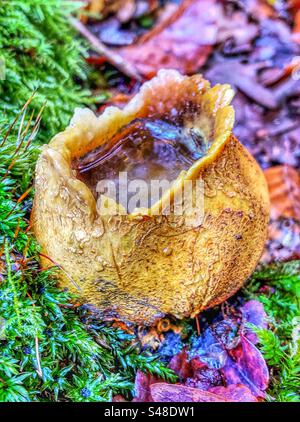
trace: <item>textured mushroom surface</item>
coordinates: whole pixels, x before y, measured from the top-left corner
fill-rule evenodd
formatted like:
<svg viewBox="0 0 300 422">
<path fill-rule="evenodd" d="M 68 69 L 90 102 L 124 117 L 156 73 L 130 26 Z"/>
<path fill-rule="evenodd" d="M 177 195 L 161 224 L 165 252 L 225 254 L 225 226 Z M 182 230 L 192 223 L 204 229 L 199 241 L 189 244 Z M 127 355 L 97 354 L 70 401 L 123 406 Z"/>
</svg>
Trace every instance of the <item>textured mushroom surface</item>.
<svg viewBox="0 0 300 422">
<path fill-rule="evenodd" d="M 60 284 L 80 294 L 83 300 L 95 306 L 104 316 L 142 324 L 150 324 L 167 313 L 179 317 L 193 316 L 205 309 L 220 303 L 236 292 L 254 269 L 261 255 L 266 235 L 269 212 L 268 192 L 263 173 L 253 158 L 231 133 L 235 114 L 230 104 L 233 94 L 229 85 L 217 85 L 212 88 L 200 75 L 185 77 L 172 70 L 159 72 L 158 76 L 143 85 L 140 91 L 123 110 L 113 107 L 107 108 L 99 118 L 87 109 L 77 109 L 70 125 L 64 132 L 58 134 L 43 149 L 36 168 L 35 197 L 32 219 L 35 233 L 45 256 L 43 265 L 51 266 L 55 262 L 61 267 Z M 171 213 L 162 216 L 158 211 L 164 208 L 165 195 L 147 208 L 138 208 L 128 214 L 122 210 L 115 215 L 105 215 L 98 211 L 92 178 L 80 176 L 80 166 L 89 169 L 90 163 L 98 160 L 99 150 L 112 150 L 124 128 L 137 124 L 149 128 L 150 121 L 153 135 L 153 122 L 160 121 L 202 134 L 207 146 L 192 163 L 176 173 L 176 179 L 168 193 L 171 204 Z M 204 196 L 199 208 L 203 207 L 203 217 L 200 224 L 185 207 L 183 216 L 172 213 L 172 205 L 177 191 L 186 180 L 203 180 Z"/>
</svg>

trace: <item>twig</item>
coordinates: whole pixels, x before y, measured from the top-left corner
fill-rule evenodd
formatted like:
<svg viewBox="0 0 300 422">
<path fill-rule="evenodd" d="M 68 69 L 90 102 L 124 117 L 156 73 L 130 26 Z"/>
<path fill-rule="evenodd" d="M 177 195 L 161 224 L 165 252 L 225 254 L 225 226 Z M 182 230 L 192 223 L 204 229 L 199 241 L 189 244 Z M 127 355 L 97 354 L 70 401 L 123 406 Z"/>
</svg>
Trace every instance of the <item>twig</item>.
<svg viewBox="0 0 300 422">
<path fill-rule="evenodd" d="M 114 51 L 111 50 L 107 47 L 93 34 L 87 29 L 88 28 L 75 18 L 71 17 L 70 20 L 71 25 L 84 37 L 89 41 L 93 50 L 99 54 L 105 56 L 108 62 L 113 65 L 123 73 L 128 76 L 140 82 L 144 81 L 142 77 L 138 71 L 135 66 L 123 59 L 123 57 Z"/>
<path fill-rule="evenodd" d="M 151 30 L 147 32 L 139 38 L 138 43 L 138 44 L 142 44 L 144 43 L 153 37 L 157 35 L 167 28 L 177 20 L 185 11 L 188 7 L 192 5 L 193 1 L 194 0 L 184 0 L 181 4 L 177 6 L 175 10 L 170 14 L 168 14 L 168 16 L 163 17 L 161 21 Z"/>
<path fill-rule="evenodd" d="M 37 368 L 37 373 L 41 379 L 43 376 L 43 374 L 40 360 L 39 349 L 39 345 L 38 338 L 36 335 L 35 340 L 35 350 L 36 354 Z"/>
<path fill-rule="evenodd" d="M 16 209 L 18 205 L 19 204 L 26 198 L 32 189 L 33 188 L 32 186 L 28 189 L 19 197 L 14 206 L 11 210 L 6 216 L 5 219 L 9 219 L 7 218 L 11 216 L 11 215 Z"/>
<path fill-rule="evenodd" d="M 9 135 L 14 127 L 20 116 L 31 102 L 35 95 L 37 90 L 35 90 L 23 106 L 21 110 L 17 113 L 15 118 L 14 120 L 9 127 L 0 145 L 0 148 L 3 147 Z"/>
<path fill-rule="evenodd" d="M 40 357 L 39 350 L 39 343 L 38 338 L 39 337 L 35 336 L 35 349 L 37 364 L 37 369 L 36 371 L 40 378 L 43 378 L 43 374 Z M 35 311 L 35 304 L 33 299 L 29 292 L 27 292 L 27 296 L 29 297 L 32 302 L 32 305 Z"/>
<path fill-rule="evenodd" d="M 199 314 L 198 314 L 195 316 L 197 331 L 199 337 L 201 335 L 201 331 L 199 318 Z"/>
<path fill-rule="evenodd" d="M 61 270 L 71 282 L 79 291 L 83 291 L 82 290 L 79 286 L 75 281 L 62 266 L 52 259 L 52 258 L 45 254 L 41 253 L 38 254 L 48 260 Z"/>
</svg>

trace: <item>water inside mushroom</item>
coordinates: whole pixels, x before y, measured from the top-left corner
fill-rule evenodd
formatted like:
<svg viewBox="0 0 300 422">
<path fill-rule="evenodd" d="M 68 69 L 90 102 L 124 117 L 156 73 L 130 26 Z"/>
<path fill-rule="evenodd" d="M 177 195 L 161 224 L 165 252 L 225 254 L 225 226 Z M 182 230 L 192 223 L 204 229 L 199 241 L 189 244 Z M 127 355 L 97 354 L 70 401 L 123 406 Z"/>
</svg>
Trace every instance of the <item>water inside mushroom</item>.
<svg viewBox="0 0 300 422">
<path fill-rule="evenodd" d="M 139 180 L 146 182 L 149 187 L 152 181 L 166 181 L 171 182 L 175 181 L 181 171 L 189 169 L 193 163 L 205 155 L 210 144 L 199 129 L 171 123 L 160 119 L 139 118 L 132 121 L 124 127 L 106 143 L 82 157 L 73 164 L 78 178 L 84 182 L 92 191 L 96 199 L 99 195 L 98 182 L 108 180 L 114 183 L 116 187 L 118 201 L 120 192 L 124 187 L 120 182 L 120 174 L 126 172 L 128 182 Z M 148 207 L 153 205 L 153 198 L 149 195 Z M 162 186 L 161 195 L 165 192 Z"/>
</svg>

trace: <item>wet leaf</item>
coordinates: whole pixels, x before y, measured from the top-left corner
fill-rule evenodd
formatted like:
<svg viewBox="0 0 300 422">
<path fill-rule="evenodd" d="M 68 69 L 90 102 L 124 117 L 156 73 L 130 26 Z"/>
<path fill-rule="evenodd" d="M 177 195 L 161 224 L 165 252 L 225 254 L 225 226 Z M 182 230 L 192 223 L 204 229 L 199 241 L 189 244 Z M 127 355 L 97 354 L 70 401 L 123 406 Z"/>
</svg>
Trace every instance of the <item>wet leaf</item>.
<svg viewBox="0 0 300 422">
<path fill-rule="evenodd" d="M 268 235 L 264 253 L 261 259 L 262 263 L 271 263 L 277 261 L 287 261 L 295 259 L 300 259 L 300 222 L 291 218 L 280 218 L 270 222 L 269 226 Z"/>
<path fill-rule="evenodd" d="M 246 386 L 242 385 L 230 385 L 227 387 L 222 387 L 222 386 L 210 388 L 210 392 L 222 396 L 226 398 L 230 401 L 245 402 L 254 402 L 258 401 L 257 399 Z"/>
<path fill-rule="evenodd" d="M 111 46 L 120 46 L 129 45 L 133 43 L 137 38 L 137 34 L 133 31 L 128 30 L 121 27 L 121 23 L 116 17 L 112 17 L 98 23 L 95 23 L 92 25 L 90 27 L 94 35 L 95 35 L 104 43 Z"/>
<path fill-rule="evenodd" d="M 206 74 L 209 80 L 218 81 L 218 83 L 229 83 L 237 88 L 253 101 L 262 106 L 272 110 L 278 108 L 278 102 L 273 92 L 260 85 L 256 78 L 257 71 L 256 66 L 240 64 L 239 61 L 234 60 L 226 63 L 221 62 L 213 66 Z"/>
<path fill-rule="evenodd" d="M 146 374 L 138 370 L 136 374 L 135 383 L 135 392 L 133 401 L 136 402 L 152 402 L 153 400 L 152 396 L 151 395 L 151 391 L 150 386 L 160 381 L 159 379 L 149 374 Z"/>
<path fill-rule="evenodd" d="M 257 342 L 255 334 L 247 327 L 247 323 L 251 323 L 262 328 L 266 328 L 266 315 L 262 304 L 256 301 L 249 301 L 240 308 L 240 313 L 235 312 L 221 321 L 211 324 L 200 337 L 195 338 L 190 353 L 190 357 L 194 357 L 198 366 L 195 370 L 195 363 L 192 377 L 196 386 L 200 386 L 205 389 L 205 383 L 203 384 L 203 375 L 206 376 L 207 388 L 211 388 L 218 382 L 218 378 L 221 373 L 224 386 L 240 384 L 247 386 L 255 397 L 264 397 L 264 392 L 268 385 L 269 379 L 268 369 L 265 361 L 260 352 L 250 340 Z M 203 365 L 203 364 L 216 372 L 205 373 Z M 196 384 L 200 380 L 202 384 Z"/>
<path fill-rule="evenodd" d="M 268 238 L 262 258 L 262 262 L 267 263 L 273 262 L 277 260 L 281 261 L 285 261 L 293 259 L 298 259 L 300 256 L 300 176 L 298 171 L 293 167 L 286 165 L 270 167 L 265 172 L 266 179 L 269 187 L 271 206 L 271 219 L 268 232 Z"/>
<path fill-rule="evenodd" d="M 277 219 L 280 217 L 294 218 L 295 219 L 300 220 L 300 175 L 298 171 L 290 166 L 286 165 L 276 166 L 270 168 L 265 171 L 265 176 L 268 184 L 271 204 L 271 219 Z"/>
<path fill-rule="evenodd" d="M 217 38 L 217 29 L 216 20 L 218 17 L 218 11 L 220 7 L 214 0 L 197 0 L 195 1 L 185 0 L 170 18 L 169 16 L 164 23 L 160 22 L 160 31 L 154 30 L 152 36 L 147 35 L 147 39 L 135 45 L 117 50 L 125 59 L 135 64 L 138 69 L 145 77 L 150 78 L 161 68 L 174 68 L 184 73 L 190 74 L 196 72 L 206 61 Z"/>
<path fill-rule="evenodd" d="M 217 387 L 212 391 L 206 391 L 181 385 L 172 385 L 165 383 L 158 383 L 151 386 L 151 393 L 155 402 L 238 402 L 242 401 L 247 402 L 255 402 L 257 400 L 251 393 L 247 387 L 238 385 L 227 387 Z"/>
<path fill-rule="evenodd" d="M 123 0 L 122 2 L 122 6 L 119 8 L 117 12 L 117 16 L 120 22 L 125 23 L 123 22 L 128 22 L 130 19 L 134 17 L 136 11 L 137 5 L 136 0 Z"/>
<path fill-rule="evenodd" d="M 254 18 L 260 21 L 262 21 L 268 18 L 273 17 L 277 17 L 277 14 L 274 8 L 265 0 L 244 0 L 243 3 L 243 7 L 246 12 Z"/>
<path fill-rule="evenodd" d="M 263 305 L 255 300 L 251 300 L 239 307 L 230 307 L 222 316 L 218 313 L 212 321 L 202 319 L 203 330 L 200 336 L 194 336 L 191 345 L 185 347 L 170 360 L 169 367 L 178 375 L 180 382 L 189 387 L 212 392 L 214 388 L 219 387 L 239 386 L 251 391 L 251 395 L 258 398 L 263 398 L 269 381 L 268 369 L 264 359 L 254 344 L 257 343 L 257 337 L 248 324 L 252 324 L 261 328 L 267 328 L 266 314 Z M 164 340 L 164 347 L 169 349 L 167 336 Z M 206 396 L 200 400 L 208 399 Z M 232 387 L 231 392 L 236 390 Z"/>
<path fill-rule="evenodd" d="M 265 361 L 259 350 L 242 334 L 240 337 L 240 344 L 235 349 L 231 350 L 223 368 L 222 367 L 222 372 L 226 380 L 227 385 L 238 384 L 246 385 L 255 397 L 263 397 L 265 396 L 264 392 L 268 386 L 269 380 L 269 372 Z"/>
<path fill-rule="evenodd" d="M 267 327 L 267 315 L 265 311 L 262 303 L 256 300 L 251 300 L 247 302 L 240 308 L 245 321 L 246 322 L 255 325 L 256 327 L 266 329 Z M 251 344 L 256 344 L 258 341 L 257 335 L 250 329 L 245 328 L 245 337 L 253 343 Z"/>
<path fill-rule="evenodd" d="M 169 364 L 169 368 L 173 370 L 178 376 L 180 381 L 183 381 L 193 376 L 193 372 L 194 372 L 191 362 L 189 359 L 188 354 L 186 349 L 185 349 L 179 353 L 172 358 Z"/>
<path fill-rule="evenodd" d="M 191 364 L 193 372 L 192 377 L 186 379 L 185 383 L 187 386 L 200 388 L 202 390 L 208 391 L 213 387 L 218 386 L 222 386 L 224 383 L 221 372 L 220 370 L 213 368 L 209 368 L 203 363 L 198 359 L 192 359 Z"/>
</svg>

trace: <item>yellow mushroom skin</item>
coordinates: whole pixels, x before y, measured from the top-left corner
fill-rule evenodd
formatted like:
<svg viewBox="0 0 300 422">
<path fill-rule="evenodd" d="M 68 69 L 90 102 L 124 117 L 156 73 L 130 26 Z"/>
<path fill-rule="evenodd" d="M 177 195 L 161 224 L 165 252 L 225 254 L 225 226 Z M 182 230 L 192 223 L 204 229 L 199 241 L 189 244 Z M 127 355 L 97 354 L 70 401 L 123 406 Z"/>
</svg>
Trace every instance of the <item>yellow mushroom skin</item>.
<svg viewBox="0 0 300 422">
<path fill-rule="evenodd" d="M 217 85 L 212 88 L 199 74 L 189 78 L 174 71 L 159 71 L 159 75 L 143 85 L 140 91 L 123 110 L 109 106 L 99 118 L 87 109 L 77 110 L 68 128 L 54 137 L 48 145 L 44 146 L 36 167 L 35 198 L 32 219 L 35 235 L 42 248 L 44 266 L 52 266 L 54 261 L 61 267 L 60 284 L 79 294 L 84 301 L 94 306 L 105 318 L 119 318 L 125 321 L 141 324 L 150 324 L 168 313 L 178 318 L 194 316 L 203 310 L 221 303 L 237 291 L 254 269 L 261 255 L 266 237 L 269 214 L 269 200 L 267 187 L 263 173 L 254 159 L 232 134 L 234 111 L 230 103 L 234 91 L 227 85 Z M 161 118 L 175 116 L 177 112 L 190 125 L 199 129 L 213 141 L 206 155 L 194 163 L 189 170 L 181 173 L 169 193 L 171 200 L 184 180 L 204 180 L 204 218 L 200 225 L 186 224 L 184 216 L 166 215 L 157 215 L 157 209 L 162 206 L 164 199 L 149 209 L 138 209 L 134 213 L 109 216 L 99 215 L 95 198 L 87 186 L 77 178 L 71 162 L 111 139 L 116 132 L 136 118 Z"/>
</svg>

